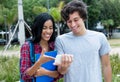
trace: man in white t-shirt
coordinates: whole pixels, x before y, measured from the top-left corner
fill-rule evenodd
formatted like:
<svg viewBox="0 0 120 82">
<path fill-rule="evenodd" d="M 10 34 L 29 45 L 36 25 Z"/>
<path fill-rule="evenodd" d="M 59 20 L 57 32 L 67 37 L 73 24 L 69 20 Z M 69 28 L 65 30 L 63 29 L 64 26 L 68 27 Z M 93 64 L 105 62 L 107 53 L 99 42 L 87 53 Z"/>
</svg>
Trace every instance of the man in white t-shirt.
<svg viewBox="0 0 120 82">
<path fill-rule="evenodd" d="M 87 18 L 87 11 L 86 7 L 88 7 L 81 1 L 77 1 L 73 0 L 64 6 L 61 12 L 61 14 L 63 18 L 67 24 L 71 32 L 61 35 L 56 38 L 55 47 L 58 52 L 58 54 L 73 54 L 73 63 L 69 62 L 71 59 L 64 56 L 63 58 L 62 56 L 62 62 L 59 66 L 58 64 L 58 71 L 62 74 L 64 74 L 64 82 L 102 82 L 102 72 L 103 70 L 104 82 L 112 82 L 112 75 L 110 61 L 109 57 L 109 53 L 111 49 L 109 44 L 104 34 L 102 34 L 102 33 L 89 30 L 86 29 L 84 23 Z"/>
</svg>

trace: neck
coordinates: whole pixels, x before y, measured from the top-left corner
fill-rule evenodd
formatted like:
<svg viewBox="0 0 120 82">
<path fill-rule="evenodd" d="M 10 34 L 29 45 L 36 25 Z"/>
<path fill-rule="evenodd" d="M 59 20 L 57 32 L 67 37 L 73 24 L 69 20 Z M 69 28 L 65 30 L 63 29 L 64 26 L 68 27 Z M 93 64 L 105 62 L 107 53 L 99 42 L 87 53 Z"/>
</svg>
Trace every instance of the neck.
<svg viewBox="0 0 120 82">
<path fill-rule="evenodd" d="M 47 50 L 45 51 L 49 51 L 48 45 L 48 41 L 41 40 L 40 43 L 40 45 L 42 49 L 45 48 Z"/>
<path fill-rule="evenodd" d="M 78 36 L 82 36 L 86 34 L 87 29 L 85 27 L 83 28 L 79 31 L 79 33 L 73 35 Z"/>
<path fill-rule="evenodd" d="M 84 28 L 81 33 L 80 36 L 81 34 L 81 36 L 86 34 L 87 29 L 85 28 Z"/>
</svg>

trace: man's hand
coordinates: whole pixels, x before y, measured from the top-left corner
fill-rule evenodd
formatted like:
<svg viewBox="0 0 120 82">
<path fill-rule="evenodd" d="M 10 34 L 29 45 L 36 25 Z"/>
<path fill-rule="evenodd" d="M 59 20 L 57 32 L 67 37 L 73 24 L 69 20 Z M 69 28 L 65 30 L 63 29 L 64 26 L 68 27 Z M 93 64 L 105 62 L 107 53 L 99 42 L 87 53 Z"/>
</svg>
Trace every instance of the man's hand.
<svg viewBox="0 0 120 82">
<path fill-rule="evenodd" d="M 61 63 L 62 64 L 56 63 L 53 64 L 58 66 L 58 70 L 61 74 L 65 74 L 67 71 L 67 70 L 71 64 L 73 60 L 73 55 L 66 54 L 62 54 Z"/>
</svg>

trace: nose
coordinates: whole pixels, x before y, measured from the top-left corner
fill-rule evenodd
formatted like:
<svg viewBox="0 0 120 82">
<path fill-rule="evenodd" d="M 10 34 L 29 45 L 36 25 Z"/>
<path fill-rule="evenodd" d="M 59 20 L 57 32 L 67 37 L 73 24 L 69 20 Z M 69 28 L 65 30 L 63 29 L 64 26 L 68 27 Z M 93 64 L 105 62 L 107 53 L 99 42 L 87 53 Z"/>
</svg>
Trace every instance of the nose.
<svg viewBox="0 0 120 82">
<path fill-rule="evenodd" d="M 76 25 L 74 21 L 72 21 L 71 24 L 72 28 L 73 27 Z"/>
<path fill-rule="evenodd" d="M 52 31 L 48 28 L 47 30 L 46 28 L 46 32 L 49 33 Z"/>
</svg>

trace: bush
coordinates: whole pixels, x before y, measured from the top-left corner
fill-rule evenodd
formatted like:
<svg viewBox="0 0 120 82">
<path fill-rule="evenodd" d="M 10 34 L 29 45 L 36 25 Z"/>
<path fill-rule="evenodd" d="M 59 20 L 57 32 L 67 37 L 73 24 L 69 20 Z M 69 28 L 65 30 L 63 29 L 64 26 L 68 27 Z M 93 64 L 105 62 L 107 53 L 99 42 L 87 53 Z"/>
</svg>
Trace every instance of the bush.
<svg viewBox="0 0 120 82">
<path fill-rule="evenodd" d="M 10 57 L 2 56 L 0 56 L 0 72 L 1 70 L 0 75 L 0 82 L 2 81 L 7 82 L 14 82 L 18 80 L 19 80 L 19 58 L 14 56 Z"/>
<path fill-rule="evenodd" d="M 120 82 L 120 75 L 119 77 L 120 73 L 120 58 L 118 54 L 115 54 L 110 56 L 112 70 L 112 76 L 113 74 L 112 79 L 113 77 L 112 82 Z"/>
</svg>

